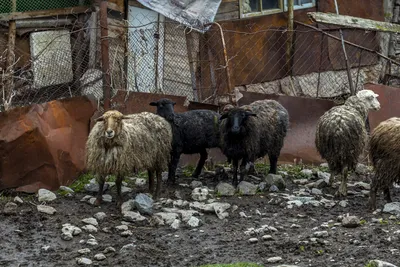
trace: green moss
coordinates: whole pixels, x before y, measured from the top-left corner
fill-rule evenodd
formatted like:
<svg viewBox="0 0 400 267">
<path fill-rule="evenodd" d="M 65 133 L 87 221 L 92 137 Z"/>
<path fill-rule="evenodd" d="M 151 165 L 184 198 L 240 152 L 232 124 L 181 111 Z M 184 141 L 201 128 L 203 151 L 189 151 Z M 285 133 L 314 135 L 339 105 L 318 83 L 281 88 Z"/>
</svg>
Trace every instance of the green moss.
<svg viewBox="0 0 400 267">
<path fill-rule="evenodd" d="M 370 261 L 363 267 L 378 267 L 378 263 L 377 263 L 374 261 Z"/>
<path fill-rule="evenodd" d="M 95 177 L 91 174 L 87 173 L 82 175 L 69 186 L 74 192 L 79 193 L 77 192 L 82 192 L 84 189 L 85 184 L 88 184 L 90 180 L 94 178 Z"/>
</svg>

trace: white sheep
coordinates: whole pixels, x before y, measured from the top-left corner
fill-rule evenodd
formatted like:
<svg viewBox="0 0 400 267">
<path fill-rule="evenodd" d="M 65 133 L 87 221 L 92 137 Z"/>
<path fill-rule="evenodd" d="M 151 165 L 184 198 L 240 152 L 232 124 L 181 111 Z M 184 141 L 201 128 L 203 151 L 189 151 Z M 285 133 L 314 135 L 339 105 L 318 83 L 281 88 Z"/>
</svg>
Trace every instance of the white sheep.
<svg viewBox="0 0 400 267">
<path fill-rule="evenodd" d="M 360 156 L 365 147 L 367 139 L 366 122 L 367 117 L 370 110 L 380 110 L 380 104 L 377 98 L 377 94 L 370 90 L 361 90 L 354 96 L 350 96 L 343 105 L 334 107 L 325 113 L 318 121 L 316 132 L 315 143 L 318 151 L 323 159 L 326 159 L 331 173 L 331 177 L 329 182 L 332 186 L 334 175 L 342 174 L 341 184 L 336 194 L 338 196 L 347 197 L 347 179 L 348 171 L 354 171 Z"/>
<path fill-rule="evenodd" d="M 159 196 L 161 181 L 161 174 L 163 170 L 167 168 L 169 162 L 172 143 L 172 130 L 170 124 L 162 117 L 152 113 L 144 112 L 125 116 L 121 113 L 115 110 L 111 110 L 104 113 L 97 121 L 90 133 L 86 145 L 86 169 L 97 175 L 99 186 L 99 192 L 96 199 L 95 206 L 101 203 L 104 184 L 106 175 L 115 174 L 118 199 L 117 200 L 117 205 L 121 205 L 122 201 L 121 192 L 121 186 L 123 178 L 134 171 L 143 170 L 147 170 L 149 177 L 149 189 L 152 194 L 154 187 L 153 175 L 156 173 L 157 181 L 157 185 L 155 193 L 155 198 Z"/>
</svg>

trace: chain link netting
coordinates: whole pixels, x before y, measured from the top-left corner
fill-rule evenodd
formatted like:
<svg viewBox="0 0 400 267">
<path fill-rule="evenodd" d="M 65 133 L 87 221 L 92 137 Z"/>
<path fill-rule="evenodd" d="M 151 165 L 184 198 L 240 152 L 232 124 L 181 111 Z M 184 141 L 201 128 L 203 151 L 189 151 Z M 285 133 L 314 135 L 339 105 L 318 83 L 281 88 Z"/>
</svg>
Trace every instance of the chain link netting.
<svg viewBox="0 0 400 267">
<path fill-rule="evenodd" d="M 235 96 L 235 92 L 252 92 L 337 100 L 341 101 L 350 95 L 349 72 L 355 92 L 362 89 L 364 84 L 370 82 L 380 83 L 382 74 L 386 69 L 387 61 L 375 53 L 381 52 L 384 34 L 372 31 L 342 28 L 347 56 L 348 70 L 338 27 L 327 25 L 313 28 L 296 21 L 294 25 L 292 49 L 288 54 L 287 43 L 289 32 L 286 27 L 274 27 L 269 24 L 255 23 L 252 19 L 214 23 L 204 35 L 155 12 L 135 5 L 128 5 L 126 18 L 117 17 L 109 10 L 108 26 L 109 62 L 112 96 L 119 91 L 143 92 L 182 96 L 192 101 L 218 104 L 222 97 Z M 16 42 L 12 67 L 12 93 L 2 101 L 12 106 L 21 106 L 81 95 L 94 95 L 100 102 L 103 98 L 103 79 L 101 41 L 98 6 L 83 13 L 32 20 L 23 23 L 17 21 Z M 9 84 L 10 66 L 7 66 L 8 48 L 8 22 L 0 22 L 0 71 L 3 87 Z M 64 6 L 35 6 L 39 8 L 61 8 L 67 5 L 80 6 L 87 1 L 60 0 Z M 3 6 L 1 12 L 10 12 Z M 396 72 L 395 64 L 391 72 Z"/>
</svg>

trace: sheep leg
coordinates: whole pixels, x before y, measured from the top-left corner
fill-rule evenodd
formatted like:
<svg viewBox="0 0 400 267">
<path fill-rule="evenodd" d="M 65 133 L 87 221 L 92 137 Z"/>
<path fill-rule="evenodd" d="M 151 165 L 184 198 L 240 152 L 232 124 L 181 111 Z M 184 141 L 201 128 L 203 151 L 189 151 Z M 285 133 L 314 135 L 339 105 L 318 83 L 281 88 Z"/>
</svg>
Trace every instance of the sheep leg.
<svg viewBox="0 0 400 267">
<path fill-rule="evenodd" d="M 270 166 L 269 173 L 274 174 L 278 173 L 277 172 L 277 166 L 278 156 L 274 155 L 269 155 Z"/>
<path fill-rule="evenodd" d="M 240 167 L 240 180 L 239 180 L 240 182 L 243 181 L 246 174 L 246 166 L 248 161 L 246 159 L 242 159 L 242 161 Z"/>
<path fill-rule="evenodd" d="M 123 177 L 120 175 L 118 175 L 116 179 L 115 186 L 116 184 L 117 192 L 117 202 L 116 202 L 118 207 L 120 207 L 121 206 L 123 201 L 122 202 L 121 189 Z"/>
<path fill-rule="evenodd" d="M 387 186 L 383 191 L 384 191 L 385 199 L 387 203 L 391 203 L 392 201 L 390 194 L 390 190 Z"/>
<path fill-rule="evenodd" d="M 235 188 L 238 184 L 237 174 L 238 170 L 238 161 L 237 159 L 233 159 L 232 168 L 233 166 L 233 186 L 235 186 Z"/>
<path fill-rule="evenodd" d="M 200 153 L 200 158 L 199 160 L 196 168 L 192 175 L 192 177 L 197 178 L 200 174 L 204 166 L 206 159 L 207 161 L 208 154 L 206 149 L 203 149 Z"/>
<path fill-rule="evenodd" d="M 176 171 L 179 161 L 180 157 L 180 153 L 173 153 L 171 157 L 171 161 L 169 165 L 168 176 L 168 183 L 170 184 L 174 184 L 175 182 L 175 177 Z"/>
<path fill-rule="evenodd" d="M 370 193 L 369 197 L 368 206 L 369 210 L 372 211 L 376 210 L 376 197 L 378 189 L 378 187 L 374 181 L 374 179 L 373 178 L 371 185 Z"/>
<path fill-rule="evenodd" d="M 339 187 L 338 191 L 336 192 L 336 196 L 341 197 L 346 197 L 347 195 L 347 185 L 348 171 L 347 167 L 345 167 L 342 172 L 342 178 L 341 185 Z"/>
<path fill-rule="evenodd" d="M 152 195 L 153 194 L 154 188 L 154 180 L 153 173 L 154 175 L 153 171 L 148 170 L 148 177 L 149 187 L 149 191 Z"/>
<path fill-rule="evenodd" d="M 156 189 L 154 197 L 154 199 L 158 199 L 159 195 L 160 195 L 160 191 L 162 180 L 162 172 L 160 171 L 156 171 L 157 182 Z"/>
<path fill-rule="evenodd" d="M 102 197 L 104 188 L 105 180 L 105 176 L 101 175 L 98 179 L 99 190 L 97 194 L 97 196 L 94 204 L 95 206 L 99 206 L 100 205 L 102 201 Z"/>
</svg>

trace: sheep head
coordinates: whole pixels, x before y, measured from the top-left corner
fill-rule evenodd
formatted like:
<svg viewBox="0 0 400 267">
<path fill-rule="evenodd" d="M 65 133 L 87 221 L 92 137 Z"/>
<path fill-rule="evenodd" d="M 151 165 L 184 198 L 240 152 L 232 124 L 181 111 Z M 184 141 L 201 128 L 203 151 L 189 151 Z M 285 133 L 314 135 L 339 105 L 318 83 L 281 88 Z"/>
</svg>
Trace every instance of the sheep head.
<svg viewBox="0 0 400 267">
<path fill-rule="evenodd" d="M 176 103 L 171 100 L 167 98 L 163 98 L 157 101 L 150 102 L 150 106 L 156 106 L 157 108 L 157 114 L 162 117 L 169 121 L 172 121 L 174 117 L 174 106 Z"/>
<path fill-rule="evenodd" d="M 229 133 L 233 135 L 242 135 L 246 134 L 246 128 L 245 126 L 246 122 L 250 116 L 252 116 L 256 117 L 257 115 L 250 110 L 249 108 L 245 107 L 235 107 L 231 105 L 228 105 L 224 107 L 222 117 L 221 115 L 220 120 L 222 120 L 226 119 L 226 126 L 228 130 Z"/>
<path fill-rule="evenodd" d="M 121 131 L 122 127 L 122 120 L 125 119 L 129 119 L 129 117 L 125 116 L 121 113 L 115 110 L 111 110 L 106 112 L 100 117 L 96 119 L 98 120 L 95 120 L 99 122 L 104 122 L 104 131 L 105 131 L 104 135 L 107 139 L 111 139 L 118 135 Z"/>
<path fill-rule="evenodd" d="M 380 103 L 377 98 L 379 95 L 370 90 L 360 90 L 357 94 L 357 96 L 360 100 L 364 102 L 366 106 L 369 110 L 379 110 L 380 108 Z"/>
</svg>

